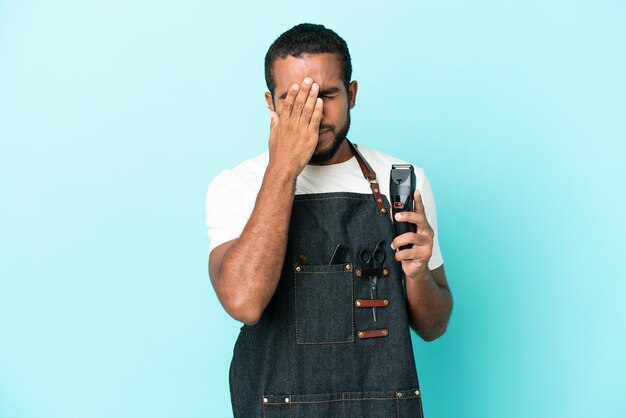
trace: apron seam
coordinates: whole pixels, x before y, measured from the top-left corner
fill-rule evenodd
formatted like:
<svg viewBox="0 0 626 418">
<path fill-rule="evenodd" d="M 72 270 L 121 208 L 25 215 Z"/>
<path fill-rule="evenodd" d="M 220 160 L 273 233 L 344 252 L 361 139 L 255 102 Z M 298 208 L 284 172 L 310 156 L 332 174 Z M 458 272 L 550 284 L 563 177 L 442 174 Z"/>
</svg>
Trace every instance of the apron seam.
<svg viewBox="0 0 626 418">
<path fill-rule="evenodd" d="M 315 198 L 298 200 L 298 202 L 320 201 L 329 200 L 351 200 L 368 201 L 369 199 L 369 195 L 367 199 L 363 198 L 356 197 L 342 196 L 337 196 L 335 197 Z"/>
<path fill-rule="evenodd" d="M 236 398 L 236 388 L 233 373 L 234 375 L 232 366 L 230 369 L 230 375 L 233 393 L 232 397 L 233 397 L 234 410 L 235 414 L 235 418 L 237 418 L 241 415 L 239 415 L 239 410 Z"/>
<path fill-rule="evenodd" d="M 396 406 L 397 414 L 397 418 L 400 418 L 400 406 L 399 401 L 400 403 L 399 399 L 396 398 Z"/>
<path fill-rule="evenodd" d="M 296 401 L 290 400 L 289 404 L 313 404 L 334 403 L 339 402 L 346 403 L 352 401 L 365 401 L 369 400 L 376 401 L 381 401 L 398 400 L 395 396 L 383 397 L 372 397 L 350 398 L 344 398 L 343 395 L 341 399 L 335 399 L 315 401 Z M 270 402 L 266 405 L 283 405 L 283 402 Z M 417 399 L 417 397 L 413 398 L 406 398 L 409 399 Z"/>
</svg>

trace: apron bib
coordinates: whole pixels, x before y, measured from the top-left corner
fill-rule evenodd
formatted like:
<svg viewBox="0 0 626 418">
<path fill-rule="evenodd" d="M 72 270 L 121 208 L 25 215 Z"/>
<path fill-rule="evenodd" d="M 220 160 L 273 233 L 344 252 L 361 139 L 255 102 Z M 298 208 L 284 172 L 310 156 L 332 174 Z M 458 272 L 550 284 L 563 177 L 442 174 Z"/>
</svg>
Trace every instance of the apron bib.
<svg viewBox="0 0 626 418">
<path fill-rule="evenodd" d="M 285 260 L 278 286 L 259 322 L 252 326 L 243 325 L 235 345 L 229 379 L 234 417 L 288 418 L 351 417 L 367 418 L 394 417 L 423 417 L 421 396 L 414 360 L 405 299 L 402 268 L 390 246 L 394 236 L 387 198 L 380 195 L 374 174 L 357 150 L 350 144 L 365 175 L 370 181 L 374 195 L 347 192 L 298 195 L 294 198 Z M 378 244 L 384 253 L 383 265 L 365 265 L 361 258 L 363 248 L 373 253 Z M 337 264 L 328 264 L 338 243 L 348 247 L 346 255 Z M 371 279 L 377 276 L 376 297 L 370 294 Z M 372 305 L 376 307 L 376 322 L 373 317 Z"/>
</svg>

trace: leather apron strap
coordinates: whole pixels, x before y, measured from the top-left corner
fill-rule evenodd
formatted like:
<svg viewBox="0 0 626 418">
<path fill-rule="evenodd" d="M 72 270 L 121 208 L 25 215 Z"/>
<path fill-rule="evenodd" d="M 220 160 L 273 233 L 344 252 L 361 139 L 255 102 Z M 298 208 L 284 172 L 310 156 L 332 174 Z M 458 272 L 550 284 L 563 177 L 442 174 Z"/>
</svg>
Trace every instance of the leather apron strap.
<svg viewBox="0 0 626 418">
<path fill-rule="evenodd" d="M 386 206 L 381 194 L 379 185 L 377 181 L 377 177 L 375 172 L 367 162 L 362 155 L 358 150 L 356 145 L 352 143 L 346 138 L 346 142 L 347 141 L 351 149 L 357 160 L 363 174 L 366 179 L 370 184 L 375 201 L 378 207 L 378 212 L 385 215 L 388 213 L 388 209 Z"/>
</svg>

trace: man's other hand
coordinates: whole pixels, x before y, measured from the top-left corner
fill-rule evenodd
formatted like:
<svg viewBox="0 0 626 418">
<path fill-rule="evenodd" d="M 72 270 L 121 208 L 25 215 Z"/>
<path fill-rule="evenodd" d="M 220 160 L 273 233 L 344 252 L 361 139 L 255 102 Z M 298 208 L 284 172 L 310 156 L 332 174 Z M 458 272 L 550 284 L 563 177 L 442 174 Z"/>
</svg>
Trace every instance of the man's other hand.
<svg viewBox="0 0 626 418">
<path fill-rule="evenodd" d="M 434 233 L 426 218 L 425 210 L 421 196 L 417 189 L 414 195 L 414 211 L 410 211 L 400 212 L 395 214 L 395 220 L 399 222 L 410 222 L 417 226 L 416 232 L 408 232 L 400 235 L 393 240 L 391 245 L 394 250 L 405 245 L 412 245 L 412 247 L 402 250 L 396 251 L 395 258 L 402 263 L 402 267 L 407 277 L 413 279 L 428 272 L 428 263 L 431 257 L 433 245 Z"/>
</svg>

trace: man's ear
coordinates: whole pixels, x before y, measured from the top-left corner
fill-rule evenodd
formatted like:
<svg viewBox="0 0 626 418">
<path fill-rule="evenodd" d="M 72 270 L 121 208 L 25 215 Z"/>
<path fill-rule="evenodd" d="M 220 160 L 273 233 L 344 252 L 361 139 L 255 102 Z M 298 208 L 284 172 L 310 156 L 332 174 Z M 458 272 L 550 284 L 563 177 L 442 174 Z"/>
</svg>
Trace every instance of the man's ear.
<svg viewBox="0 0 626 418">
<path fill-rule="evenodd" d="M 274 107 L 274 105 L 271 93 L 267 92 L 265 94 L 265 99 L 270 110 L 272 111 L 276 111 Z"/>
<path fill-rule="evenodd" d="M 349 104 L 350 109 L 354 108 L 354 107 L 356 103 L 356 99 L 358 88 L 358 84 L 356 80 L 354 80 L 349 84 L 348 88 L 348 92 Z"/>
</svg>

